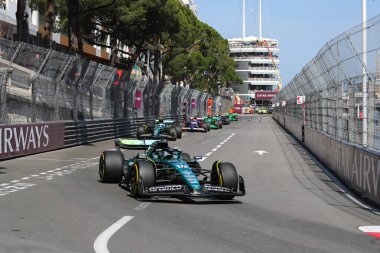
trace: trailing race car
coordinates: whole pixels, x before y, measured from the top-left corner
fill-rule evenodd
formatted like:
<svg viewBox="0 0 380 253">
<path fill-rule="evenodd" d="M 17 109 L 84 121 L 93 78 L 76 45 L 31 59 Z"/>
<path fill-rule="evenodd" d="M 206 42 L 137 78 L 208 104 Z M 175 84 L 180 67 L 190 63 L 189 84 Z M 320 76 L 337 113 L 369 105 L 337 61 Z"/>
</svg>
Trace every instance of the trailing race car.
<svg viewBox="0 0 380 253">
<path fill-rule="evenodd" d="M 218 117 L 221 119 L 219 120 L 221 120 L 223 125 L 229 125 L 230 123 L 230 118 L 226 115 L 222 115 Z"/>
<path fill-rule="evenodd" d="M 228 116 L 230 119 L 230 121 L 238 121 L 238 117 L 237 113 L 227 113 L 226 116 Z"/>
<path fill-rule="evenodd" d="M 182 129 L 183 131 L 200 132 L 205 132 L 210 131 L 210 124 L 206 122 L 205 123 L 203 119 L 200 119 L 196 117 L 193 117 L 188 120 L 190 121 L 186 121 L 183 128 Z"/>
<path fill-rule="evenodd" d="M 99 171 L 100 181 L 106 183 L 119 183 L 120 187 L 128 191 L 134 197 L 166 196 L 175 197 L 198 197 L 222 199 L 227 200 L 232 199 L 236 196 L 241 196 L 245 195 L 245 189 L 243 177 L 239 176 L 234 165 L 231 163 L 219 161 L 214 162 L 211 169 L 203 169 L 198 161 L 202 158 L 194 156 L 193 160 L 189 155 L 176 148 L 170 148 L 167 141 L 163 140 L 141 140 L 119 139 L 115 143 L 118 150 L 113 150 L 105 151 L 101 154 L 99 162 Z M 137 154 L 134 158 L 125 160 L 119 148 L 132 147 L 146 147 L 149 146 L 146 152 Z"/>
<path fill-rule="evenodd" d="M 210 128 L 213 129 L 221 129 L 223 124 L 222 123 L 221 119 L 220 119 L 216 116 L 206 116 L 203 118 L 204 122 L 206 122 L 210 124 Z"/>
<path fill-rule="evenodd" d="M 160 120 L 156 120 L 153 124 L 147 125 L 145 124 L 138 127 L 137 132 L 136 134 L 137 138 L 156 137 L 171 138 L 172 140 L 181 139 L 182 137 L 182 128 L 179 126 L 177 126 L 174 120 L 166 120 L 158 119 Z"/>
<path fill-rule="evenodd" d="M 260 107 L 262 108 L 258 108 L 257 111 L 258 114 L 267 114 L 268 113 L 266 108 L 264 107 Z"/>
</svg>

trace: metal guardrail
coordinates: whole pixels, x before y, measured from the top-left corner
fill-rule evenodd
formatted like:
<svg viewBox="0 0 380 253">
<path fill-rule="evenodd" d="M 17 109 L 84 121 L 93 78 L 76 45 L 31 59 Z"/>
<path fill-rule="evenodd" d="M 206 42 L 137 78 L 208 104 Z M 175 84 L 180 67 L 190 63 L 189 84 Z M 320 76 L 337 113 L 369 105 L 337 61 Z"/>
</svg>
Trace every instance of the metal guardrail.
<svg viewBox="0 0 380 253">
<path fill-rule="evenodd" d="M 138 125 L 152 123 L 158 117 L 152 116 L 142 117 L 126 119 L 112 119 L 102 120 L 80 121 L 76 122 L 72 121 L 66 122 L 64 124 L 65 131 L 64 140 L 64 147 L 69 147 L 95 142 L 116 138 L 123 136 L 134 136 L 136 133 Z M 185 115 L 177 115 L 173 116 L 167 115 L 162 118 L 165 119 L 173 119 L 179 122 L 183 122 Z"/>
</svg>

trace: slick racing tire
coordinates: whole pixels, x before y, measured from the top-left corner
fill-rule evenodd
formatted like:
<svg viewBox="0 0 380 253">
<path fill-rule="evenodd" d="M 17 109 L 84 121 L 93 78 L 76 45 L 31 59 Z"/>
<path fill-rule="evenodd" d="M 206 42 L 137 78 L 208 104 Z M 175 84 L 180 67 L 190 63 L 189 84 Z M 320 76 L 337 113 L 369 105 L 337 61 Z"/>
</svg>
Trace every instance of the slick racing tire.
<svg viewBox="0 0 380 253">
<path fill-rule="evenodd" d="M 191 157 L 190 156 L 188 153 L 181 153 L 181 158 L 180 156 L 181 160 L 182 160 L 186 162 L 190 162 L 191 161 Z"/>
<path fill-rule="evenodd" d="M 223 127 L 223 125 L 221 121 L 218 121 L 219 129 L 222 129 Z"/>
<path fill-rule="evenodd" d="M 177 139 L 181 139 L 182 137 L 182 128 L 179 126 L 174 127 L 176 128 L 177 135 Z"/>
<path fill-rule="evenodd" d="M 226 119 L 226 125 L 230 125 L 230 118 L 228 116 Z"/>
<path fill-rule="evenodd" d="M 138 126 L 137 132 L 136 136 L 138 137 L 136 138 L 141 138 L 144 133 L 145 135 L 145 127 L 141 125 L 142 126 Z"/>
<path fill-rule="evenodd" d="M 177 138 L 177 134 L 176 127 L 172 126 L 169 128 L 169 137 L 170 135 L 173 139 L 174 140 L 178 139 Z"/>
<path fill-rule="evenodd" d="M 217 161 L 215 161 L 212 166 L 211 179 L 212 182 L 217 185 L 220 186 L 228 188 L 235 192 L 237 192 L 239 183 L 239 178 L 235 167 L 232 163 Z M 216 198 L 225 200 L 229 199 L 233 199 L 235 197 L 233 196 L 219 196 Z"/>
<path fill-rule="evenodd" d="M 156 169 L 154 165 L 150 162 L 143 160 L 138 160 L 132 165 L 132 169 L 130 173 L 130 177 L 131 187 L 130 192 L 133 197 L 146 197 L 144 194 L 143 188 L 146 188 L 145 189 L 150 187 L 155 186 L 156 178 Z"/>
<path fill-rule="evenodd" d="M 203 127 L 206 131 L 206 132 L 210 131 L 211 128 L 210 123 L 206 122 L 205 122 L 203 126 Z"/>
<path fill-rule="evenodd" d="M 117 183 L 121 181 L 123 174 L 123 167 L 124 159 L 123 154 L 119 151 L 104 151 L 101 155 L 99 161 L 99 172 L 100 182 L 107 183 Z"/>
</svg>

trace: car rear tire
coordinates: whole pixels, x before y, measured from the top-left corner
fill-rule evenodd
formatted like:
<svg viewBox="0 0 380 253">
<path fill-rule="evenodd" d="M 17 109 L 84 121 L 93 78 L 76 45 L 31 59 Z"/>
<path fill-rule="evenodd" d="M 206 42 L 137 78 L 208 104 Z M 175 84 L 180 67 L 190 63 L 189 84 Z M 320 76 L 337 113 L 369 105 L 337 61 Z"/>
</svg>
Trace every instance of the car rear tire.
<svg viewBox="0 0 380 253">
<path fill-rule="evenodd" d="M 232 163 L 217 161 L 215 161 L 212 166 L 211 179 L 211 181 L 215 184 L 219 186 L 228 188 L 232 190 L 233 192 L 237 192 L 239 183 L 239 178 L 235 167 Z M 225 200 L 229 199 L 233 199 L 235 197 L 233 196 L 219 196 L 216 198 Z"/>
<path fill-rule="evenodd" d="M 154 165 L 150 162 L 143 160 L 139 160 L 134 163 L 132 168 L 130 177 L 131 187 L 130 191 L 132 196 L 135 197 L 146 197 L 146 195 L 144 195 L 144 189 L 154 186 L 155 186 L 156 180 L 156 169 Z"/>
<path fill-rule="evenodd" d="M 123 174 L 123 168 L 124 158 L 123 154 L 119 151 L 104 151 L 101 155 L 99 161 L 99 172 L 100 182 L 107 183 L 117 183 L 121 181 Z"/>
<path fill-rule="evenodd" d="M 143 126 L 138 126 L 136 137 L 137 135 L 137 138 L 141 138 L 144 133 L 145 135 L 145 127 Z"/>
<path fill-rule="evenodd" d="M 177 132 L 175 127 L 173 126 L 169 128 L 169 137 L 170 135 L 173 139 L 174 140 L 178 139 L 177 138 Z"/>
<path fill-rule="evenodd" d="M 182 128 L 179 126 L 174 127 L 176 128 L 177 135 L 177 139 L 181 139 L 182 137 Z"/>
</svg>

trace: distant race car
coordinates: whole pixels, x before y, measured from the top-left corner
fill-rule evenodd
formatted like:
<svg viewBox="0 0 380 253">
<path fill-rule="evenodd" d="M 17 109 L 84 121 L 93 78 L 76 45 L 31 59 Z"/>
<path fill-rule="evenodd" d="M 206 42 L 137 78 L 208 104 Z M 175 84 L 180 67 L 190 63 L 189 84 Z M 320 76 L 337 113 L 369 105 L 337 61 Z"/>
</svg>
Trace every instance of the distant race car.
<svg viewBox="0 0 380 253">
<path fill-rule="evenodd" d="M 147 124 L 141 125 L 139 126 L 137 130 L 136 137 L 140 139 L 140 138 L 153 137 L 162 137 L 166 138 L 170 137 L 172 140 L 181 139 L 182 137 L 182 128 L 175 124 L 177 123 L 173 120 L 156 120 L 153 124 L 145 125 Z"/>
<path fill-rule="evenodd" d="M 117 150 L 111 150 L 102 152 L 99 162 L 99 171 L 100 181 L 106 183 L 119 183 L 120 187 L 130 192 L 132 197 L 168 196 L 171 197 L 188 197 L 193 198 L 198 197 L 228 200 L 232 199 L 236 196 L 241 196 L 245 195 L 245 187 L 243 177 L 238 174 L 236 168 L 232 163 L 224 162 L 219 160 L 214 162 L 211 169 L 205 169 L 197 162 L 203 157 L 197 157 L 191 158 L 189 154 L 183 152 L 177 148 L 170 148 L 166 140 L 148 140 L 124 139 L 122 138 L 115 141 Z M 133 158 L 125 160 L 119 148 L 148 148 L 145 152 L 139 153 Z"/>
<path fill-rule="evenodd" d="M 227 113 L 226 116 L 228 116 L 230 119 L 230 121 L 238 121 L 238 117 L 237 113 Z"/>
<path fill-rule="evenodd" d="M 220 117 L 219 115 L 221 122 L 222 120 L 222 124 L 225 125 L 229 125 L 230 123 L 230 117 L 227 115 L 221 115 Z"/>
<path fill-rule="evenodd" d="M 222 122 L 222 121 L 219 117 L 215 116 L 206 116 L 203 118 L 204 122 L 206 122 L 210 124 L 210 128 L 213 129 L 221 129 L 223 125 Z"/>
<path fill-rule="evenodd" d="M 210 124 L 206 122 L 205 123 L 203 119 L 196 118 L 198 117 L 193 117 L 184 123 L 184 127 L 182 127 L 183 132 L 184 131 L 197 132 L 206 132 L 210 131 Z"/>
<path fill-rule="evenodd" d="M 260 114 L 267 114 L 268 113 L 266 108 L 264 107 L 260 107 L 262 108 L 258 108 L 257 113 Z"/>
</svg>

